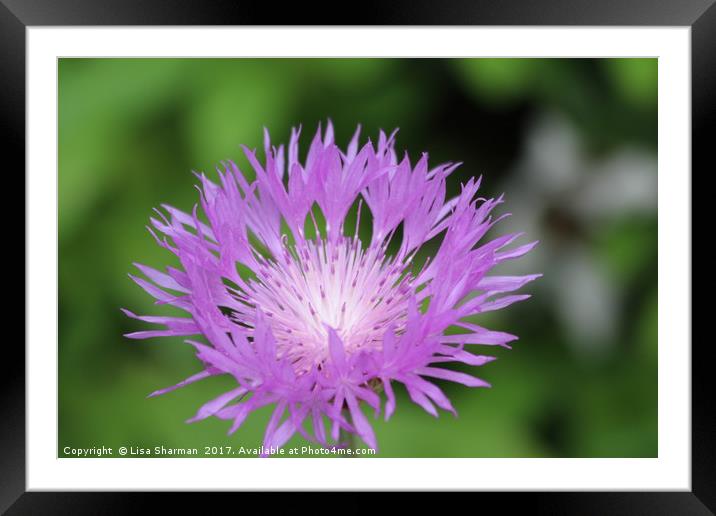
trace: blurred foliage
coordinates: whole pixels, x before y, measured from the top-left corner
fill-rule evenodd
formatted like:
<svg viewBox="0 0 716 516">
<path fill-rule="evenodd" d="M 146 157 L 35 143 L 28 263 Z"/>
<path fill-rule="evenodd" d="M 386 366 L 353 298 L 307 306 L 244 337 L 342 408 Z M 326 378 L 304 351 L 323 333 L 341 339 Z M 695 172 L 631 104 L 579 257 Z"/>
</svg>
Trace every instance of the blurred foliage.
<svg viewBox="0 0 716 516">
<path fill-rule="evenodd" d="M 126 276 L 135 261 L 161 268 L 175 261 L 157 246 L 144 228 L 154 208 L 165 202 L 189 211 L 198 199 L 190 169 L 210 173 L 221 160 L 232 159 L 248 170 L 238 144 L 261 147 L 263 125 L 270 130 L 274 141 L 285 141 L 292 126 L 303 124 L 303 150 L 320 120 L 333 119 L 338 142 L 346 142 L 360 122 L 364 137 L 376 138 L 378 129 L 401 128 L 397 144 L 414 158 L 429 150 L 432 162 L 463 161 L 448 186 L 452 195 L 470 175 L 484 175 L 483 188 L 491 196 L 515 177 L 518 163 L 532 171 L 524 149 L 536 118 L 552 112 L 566 119 L 591 162 L 624 148 L 634 148 L 656 158 L 657 60 L 642 59 L 61 59 L 59 65 L 59 456 L 63 447 L 128 446 L 202 447 L 206 445 L 259 446 L 269 411 L 257 412 L 234 436 L 226 437 L 227 423 L 213 419 L 190 425 L 184 423 L 201 404 L 229 387 L 228 378 L 213 378 L 153 400 L 146 394 L 184 379 L 200 369 L 191 349 L 180 337 L 133 342 L 121 336 L 144 325 L 122 316 L 120 306 L 141 313 L 164 312 Z M 538 204 L 541 211 L 532 215 L 544 260 L 544 278 L 524 289 L 535 297 L 502 312 L 476 317 L 481 324 L 520 335 L 512 350 L 495 350 L 499 360 L 476 372 L 494 386 L 482 391 L 451 384 L 443 385 L 460 417 L 445 414 L 434 420 L 399 391 L 398 409 L 391 421 L 374 420 L 382 457 L 649 457 L 657 456 L 657 350 L 656 213 L 613 213 L 607 222 L 587 223 L 563 207 L 567 197 L 547 197 L 524 186 L 522 194 L 532 205 L 508 204 L 514 214 Z M 569 287 L 549 278 L 549 265 L 566 243 L 588 250 L 588 269 L 602 269 L 617 291 L 616 333 L 593 344 L 602 352 L 585 355 L 550 294 Z M 288 445 L 302 445 L 300 437 Z"/>
</svg>

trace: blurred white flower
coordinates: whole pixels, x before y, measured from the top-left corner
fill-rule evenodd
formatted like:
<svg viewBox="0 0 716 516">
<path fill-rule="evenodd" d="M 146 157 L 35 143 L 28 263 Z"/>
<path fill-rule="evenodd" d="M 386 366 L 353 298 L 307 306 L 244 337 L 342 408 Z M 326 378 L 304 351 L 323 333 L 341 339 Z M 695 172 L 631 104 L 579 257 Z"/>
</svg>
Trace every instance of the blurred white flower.
<svg viewBox="0 0 716 516">
<path fill-rule="evenodd" d="M 657 208 L 657 162 L 655 156 L 639 149 L 628 148 L 617 151 L 602 162 L 593 165 L 584 187 L 580 189 L 572 199 L 572 208 L 579 217 L 589 222 L 599 222 L 607 218 L 618 216 L 649 214 L 655 213 Z"/>
<path fill-rule="evenodd" d="M 544 278 L 536 288 L 548 289 L 547 295 L 568 334 L 568 339 L 576 352 L 591 357 L 608 352 L 614 342 L 621 312 L 622 286 L 611 276 L 590 247 L 589 234 L 611 220 L 627 216 L 655 214 L 657 207 L 657 164 L 655 156 L 646 150 L 624 147 L 596 161 L 587 154 L 576 130 L 565 118 L 555 114 L 546 114 L 537 119 L 530 130 L 523 154 L 502 190 L 510 193 L 508 202 L 521 208 L 505 221 L 511 231 L 518 229 L 532 235 L 539 235 L 540 244 L 519 262 L 504 266 L 505 274 L 518 274 L 533 270 L 544 270 Z"/>
</svg>

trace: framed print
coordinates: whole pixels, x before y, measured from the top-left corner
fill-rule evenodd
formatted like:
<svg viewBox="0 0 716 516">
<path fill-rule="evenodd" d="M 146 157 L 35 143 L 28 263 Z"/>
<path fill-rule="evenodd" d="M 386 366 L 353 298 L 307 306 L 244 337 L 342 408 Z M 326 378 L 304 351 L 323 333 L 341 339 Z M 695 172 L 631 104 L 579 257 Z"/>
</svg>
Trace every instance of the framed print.
<svg viewBox="0 0 716 516">
<path fill-rule="evenodd" d="M 709 1 L 671 9 L 633 0 L 622 5 L 486 3 L 436 8 L 425 3 L 361 13 L 349 24 L 293 18 L 287 10 L 274 19 L 251 5 L 156 2 L 143 7 L 109 2 L 6 2 L 0 6 L 3 115 L 8 152 L 26 172 L 26 351 L 9 348 L 0 505 L 9 514 L 126 512 L 156 491 L 467 491 L 500 504 L 525 502 L 548 514 L 707 514 L 715 509 L 712 388 L 704 344 L 691 337 L 691 169 L 704 168 L 714 106 L 716 10 Z"/>
</svg>

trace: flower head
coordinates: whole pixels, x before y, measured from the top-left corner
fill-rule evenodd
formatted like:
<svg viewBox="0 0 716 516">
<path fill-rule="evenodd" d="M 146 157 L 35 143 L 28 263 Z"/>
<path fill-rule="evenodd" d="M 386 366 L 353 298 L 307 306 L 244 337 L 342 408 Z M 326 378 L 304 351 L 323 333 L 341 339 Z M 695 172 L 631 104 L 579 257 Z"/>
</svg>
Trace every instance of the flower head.
<svg viewBox="0 0 716 516">
<path fill-rule="evenodd" d="M 389 419 L 396 405 L 392 382 L 402 382 L 412 400 L 434 416 L 437 407 L 455 413 L 453 406 L 433 380 L 446 380 L 474 387 L 490 386 L 479 378 L 443 367 L 453 361 L 479 367 L 495 358 L 468 352 L 464 345 L 508 345 L 516 336 L 486 329 L 465 320 L 468 316 L 505 307 L 530 296 L 509 294 L 540 275 L 518 276 L 487 275 L 496 264 L 526 254 L 537 242 L 507 248 L 521 235 L 513 233 L 476 245 L 500 217 L 493 219 L 489 213 L 503 200 L 476 198 L 480 180 L 470 179 L 455 198 L 446 200 L 446 179 L 459 164 L 443 164 L 431 169 L 425 153 L 414 166 L 407 156 L 399 160 L 394 148 L 394 133 L 359 148 L 360 127 L 344 152 L 335 143 L 330 122 L 324 134 L 319 127 L 304 162 L 299 161 L 299 130 L 293 130 L 288 147 L 272 147 L 267 131 L 264 135 L 265 161 L 261 163 L 254 150 L 243 148 L 256 177 L 250 182 L 234 163 L 225 163 L 215 183 L 201 173 L 200 203 L 206 223 L 198 217 L 198 205 L 190 214 L 165 205 L 149 228 L 159 245 L 177 255 L 182 268 L 167 267 L 164 272 L 137 264 L 146 279 L 130 276 L 159 303 L 172 305 L 186 311 L 190 317 L 128 316 L 165 327 L 126 335 L 131 338 L 163 336 L 203 336 L 204 342 L 189 340 L 202 364 L 202 370 L 176 385 L 151 393 L 156 396 L 213 375 L 232 375 L 237 387 L 201 406 L 190 422 L 213 416 L 230 421 L 233 433 L 253 410 L 270 404 L 275 406 L 265 432 L 264 447 L 280 447 L 296 433 L 327 447 L 338 440 L 340 431 L 358 434 L 369 447 L 377 448 L 374 432 L 360 406 L 366 404 Z M 426 259 L 420 252 L 429 241 L 438 248 Z"/>
</svg>

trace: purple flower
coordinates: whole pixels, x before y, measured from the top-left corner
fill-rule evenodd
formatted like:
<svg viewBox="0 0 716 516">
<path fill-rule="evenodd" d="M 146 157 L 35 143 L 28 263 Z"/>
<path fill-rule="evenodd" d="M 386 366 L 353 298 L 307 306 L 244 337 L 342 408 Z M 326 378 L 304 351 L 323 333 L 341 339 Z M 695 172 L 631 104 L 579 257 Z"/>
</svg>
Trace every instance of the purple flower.
<svg viewBox="0 0 716 516">
<path fill-rule="evenodd" d="M 539 276 L 488 276 L 488 272 L 498 263 L 525 255 L 537 242 L 507 249 L 521 234 L 509 234 L 475 245 L 501 217 L 494 219 L 489 214 L 502 200 L 476 198 L 480 180 L 470 179 L 455 198 L 446 200 L 446 179 L 459 164 L 445 164 L 429 169 L 426 154 L 413 166 L 407 156 L 399 161 L 394 148 L 394 133 L 387 137 L 382 131 L 376 147 L 370 141 L 359 149 L 359 128 L 344 152 L 334 143 L 331 123 L 323 135 L 319 127 L 303 164 L 298 159 L 299 130 L 293 130 L 288 148 L 272 146 L 267 131 L 264 136 L 265 160 L 262 164 L 252 149 L 243 148 L 257 178 L 250 182 L 233 162 L 226 163 L 214 183 L 201 173 L 201 207 L 208 223 L 200 221 L 196 205 L 191 215 L 165 204 L 149 228 L 159 245 L 177 255 L 182 268 L 167 267 L 165 273 L 137 263 L 146 279 L 130 276 L 160 304 L 170 304 L 187 312 L 189 317 L 138 316 L 126 310 L 128 316 L 165 328 L 127 334 L 136 339 L 160 336 L 204 336 L 205 342 L 189 340 L 203 366 L 199 372 L 176 385 L 151 393 L 156 396 L 214 375 L 232 375 L 237 386 L 200 407 L 190 422 L 213 416 L 231 421 L 230 433 L 235 431 L 252 411 L 269 404 L 275 407 L 264 434 L 264 448 L 281 447 L 297 432 L 307 439 L 327 447 L 338 441 L 340 431 L 357 434 L 370 448 L 377 448 L 375 434 L 361 407 L 364 403 L 389 419 L 396 405 L 392 382 L 402 382 L 412 400 L 435 417 L 438 408 L 455 413 L 454 407 L 433 380 L 446 380 L 472 387 L 489 387 L 486 381 L 442 366 L 455 361 L 479 367 L 495 358 L 466 351 L 465 344 L 507 346 L 516 336 L 483 328 L 465 320 L 470 315 L 500 309 L 530 296 L 509 294 Z M 418 259 L 418 252 L 429 240 L 440 244 L 428 260 Z M 359 238 L 359 229 L 372 220 L 371 238 Z M 355 210 L 356 223 L 344 225 L 350 211 Z M 384 407 L 379 393 L 385 392 Z"/>
</svg>

